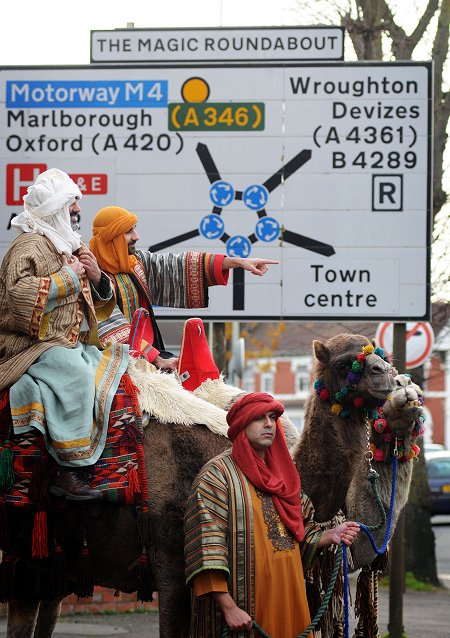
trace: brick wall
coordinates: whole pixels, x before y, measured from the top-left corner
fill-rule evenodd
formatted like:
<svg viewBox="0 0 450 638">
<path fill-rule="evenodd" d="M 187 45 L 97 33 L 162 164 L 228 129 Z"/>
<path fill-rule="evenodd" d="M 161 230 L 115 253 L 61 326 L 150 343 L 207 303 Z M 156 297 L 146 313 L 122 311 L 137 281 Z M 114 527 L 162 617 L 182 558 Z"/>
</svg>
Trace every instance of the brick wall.
<svg viewBox="0 0 450 638">
<path fill-rule="evenodd" d="M 78 613 L 85 613 L 96 614 L 108 612 L 113 612 L 117 613 L 143 610 L 158 609 L 157 593 L 155 593 L 153 602 L 143 603 L 136 600 L 136 593 L 126 594 L 119 592 L 116 594 L 114 590 L 101 587 L 96 587 L 92 598 L 84 599 L 78 599 L 76 595 L 70 595 L 63 600 L 62 609 L 62 615 Z"/>
<path fill-rule="evenodd" d="M 99 614 L 107 612 L 112 613 L 131 612 L 145 610 L 157 609 L 158 605 L 157 592 L 154 593 L 154 601 L 147 603 L 143 603 L 136 600 L 136 593 L 129 594 L 119 593 L 115 596 L 115 591 L 110 589 L 100 587 L 96 587 L 92 598 L 84 599 L 78 599 L 76 595 L 70 595 L 63 600 L 62 609 L 62 615 L 81 613 L 86 614 Z M 7 615 L 7 604 L 0 604 L 0 618 L 5 618 Z"/>
</svg>

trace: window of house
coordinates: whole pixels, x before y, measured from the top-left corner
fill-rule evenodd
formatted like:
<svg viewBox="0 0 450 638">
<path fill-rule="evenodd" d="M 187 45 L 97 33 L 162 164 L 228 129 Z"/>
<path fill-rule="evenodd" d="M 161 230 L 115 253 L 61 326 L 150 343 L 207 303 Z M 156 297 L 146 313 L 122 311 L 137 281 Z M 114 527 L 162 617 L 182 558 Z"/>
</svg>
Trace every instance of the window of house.
<svg viewBox="0 0 450 638">
<path fill-rule="evenodd" d="M 308 365 L 304 364 L 298 364 L 296 368 L 296 392 L 308 392 L 310 387 L 311 380 L 310 373 L 310 369 Z"/>
<path fill-rule="evenodd" d="M 242 389 L 245 391 L 250 393 L 255 391 L 255 386 L 254 371 L 252 368 L 250 371 L 248 370 L 245 371 L 244 376 L 242 382 Z"/>
<path fill-rule="evenodd" d="M 262 373 L 261 376 L 261 380 L 260 382 L 261 386 L 261 390 L 262 392 L 266 392 L 270 394 L 272 394 L 274 390 L 274 377 L 272 373 Z"/>
</svg>

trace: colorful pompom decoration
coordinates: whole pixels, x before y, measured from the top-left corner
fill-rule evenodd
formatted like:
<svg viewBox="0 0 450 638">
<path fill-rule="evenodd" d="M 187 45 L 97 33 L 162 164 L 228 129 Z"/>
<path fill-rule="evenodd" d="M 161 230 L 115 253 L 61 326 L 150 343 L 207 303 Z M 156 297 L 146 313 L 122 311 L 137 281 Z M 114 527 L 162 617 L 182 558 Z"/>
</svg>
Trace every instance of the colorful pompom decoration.
<svg viewBox="0 0 450 638">
<path fill-rule="evenodd" d="M 415 457 L 418 457 L 420 453 L 420 449 L 418 445 L 414 444 L 412 445 L 411 446 L 411 452 L 413 452 Z"/>
<path fill-rule="evenodd" d="M 313 386 L 316 393 L 322 401 L 332 400 L 332 412 L 344 418 L 350 416 L 350 411 L 348 407 L 343 407 L 342 403 L 347 394 L 355 392 L 355 387 L 360 380 L 363 373 L 366 356 L 375 352 L 380 357 L 384 358 L 384 350 L 378 347 L 374 349 L 370 343 L 362 348 L 362 352 L 358 354 L 356 360 L 352 361 L 351 369 L 346 376 L 347 385 L 340 388 L 332 397 L 321 379 L 315 380 Z M 364 399 L 360 397 L 353 398 L 353 405 L 359 409 L 364 407 Z M 382 411 L 372 411 L 370 419 L 375 419 L 382 414 Z"/>
<path fill-rule="evenodd" d="M 360 379 L 361 377 L 362 376 L 352 371 L 348 373 L 347 378 L 348 382 L 352 385 L 356 385 Z"/>
<path fill-rule="evenodd" d="M 379 433 L 381 433 L 385 430 L 387 426 L 387 422 L 384 418 L 379 418 L 375 420 L 373 424 L 373 428 Z"/>
</svg>

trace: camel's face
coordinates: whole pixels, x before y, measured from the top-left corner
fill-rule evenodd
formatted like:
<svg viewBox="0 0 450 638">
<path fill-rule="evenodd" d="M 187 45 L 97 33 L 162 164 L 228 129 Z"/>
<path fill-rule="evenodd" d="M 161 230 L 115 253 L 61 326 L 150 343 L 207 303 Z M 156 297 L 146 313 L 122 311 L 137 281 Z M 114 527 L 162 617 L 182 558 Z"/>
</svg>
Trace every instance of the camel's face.
<svg viewBox="0 0 450 638">
<path fill-rule="evenodd" d="M 397 375 L 394 380 L 395 382 L 395 388 L 388 397 L 383 407 L 384 413 L 392 428 L 397 429 L 403 427 L 407 429 L 413 426 L 415 422 L 423 415 L 423 394 L 419 386 L 413 383 L 409 377 L 404 375 Z"/>
<path fill-rule="evenodd" d="M 373 397 L 379 399 L 385 399 L 395 387 L 395 383 L 391 365 L 375 354 L 371 354 L 366 357 L 364 369 L 364 373 L 357 387 L 359 393 L 366 392 Z"/>
<path fill-rule="evenodd" d="M 327 345 L 314 341 L 314 353 L 316 357 L 316 378 L 321 378 L 332 395 L 348 384 L 347 376 L 351 370 L 353 362 L 357 360 L 358 355 L 362 353 L 362 348 L 371 343 L 364 337 L 359 335 L 343 334 L 328 340 Z M 365 357 L 363 374 L 357 384 L 356 389 L 359 396 L 377 401 L 384 400 L 394 390 L 395 386 L 391 365 L 375 354 L 370 354 Z"/>
</svg>

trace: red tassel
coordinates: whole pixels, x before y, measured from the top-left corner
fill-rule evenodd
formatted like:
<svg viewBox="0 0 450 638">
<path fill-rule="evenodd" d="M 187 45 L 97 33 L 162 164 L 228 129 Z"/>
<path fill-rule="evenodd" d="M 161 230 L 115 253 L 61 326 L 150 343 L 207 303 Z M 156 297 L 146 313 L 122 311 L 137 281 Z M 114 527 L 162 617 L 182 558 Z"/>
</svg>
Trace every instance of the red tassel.
<svg viewBox="0 0 450 638">
<path fill-rule="evenodd" d="M 44 511 L 39 511 L 35 513 L 33 530 L 32 533 L 32 557 L 41 559 L 48 557 L 48 538 L 47 517 L 47 513 Z"/>
<path fill-rule="evenodd" d="M 132 401 L 132 405 L 135 411 L 135 415 L 141 415 L 138 399 L 138 395 L 139 391 L 132 381 L 129 375 L 126 373 L 122 375 L 121 384 L 126 393 L 129 395 Z"/>
<path fill-rule="evenodd" d="M 136 445 L 137 440 L 140 435 L 139 431 L 135 424 L 131 420 L 126 426 L 124 430 L 117 443 L 118 445 L 123 446 L 127 446 L 130 448 L 134 449 Z"/>
<path fill-rule="evenodd" d="M 127 478 L 128 484 L 125 489 L 125 502 L 129 504 L 133 503 L 135 494 L 139 494 L 141 491 L 139 482 L 138 473 L 135 467 L 129 466 L 127 473 Z"/>
</svg>

